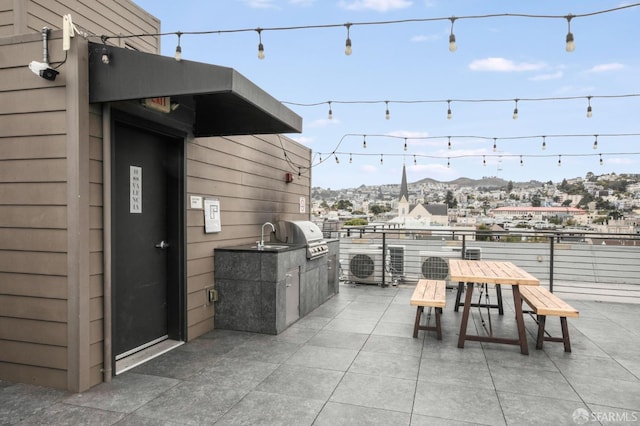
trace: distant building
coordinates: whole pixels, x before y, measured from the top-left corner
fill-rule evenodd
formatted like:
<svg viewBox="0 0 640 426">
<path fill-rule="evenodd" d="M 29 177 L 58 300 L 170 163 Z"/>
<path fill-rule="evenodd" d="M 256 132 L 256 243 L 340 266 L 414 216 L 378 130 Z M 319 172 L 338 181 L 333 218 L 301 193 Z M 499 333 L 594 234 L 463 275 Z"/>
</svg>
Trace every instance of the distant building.
<svg viewBox="0 0 640 426">
<path fill-rule="evenodd" d="M 572 217 L 578 224 L 586 224 L 588 221 L 588 215 L 587 211 L 573 207 L 501 207 L 493 209 L 488 214 L 498 220 L 526 219 L 531 220 L 542 220 L 554 217 Z"/>
<path fill-rule="evenodd" d="M 401 182 L 399 199 L 397 211 L 397 216 L 388 222 L 402 224 L 407 228 L 412 228 L 430 226 L 449 226 L 448 211 L 446 204 L 424 204 L 420 203 L 414 204 L 410 204 L 406 174 L 406 167 L 403 166 L 402 178 Z"/>
</svg>

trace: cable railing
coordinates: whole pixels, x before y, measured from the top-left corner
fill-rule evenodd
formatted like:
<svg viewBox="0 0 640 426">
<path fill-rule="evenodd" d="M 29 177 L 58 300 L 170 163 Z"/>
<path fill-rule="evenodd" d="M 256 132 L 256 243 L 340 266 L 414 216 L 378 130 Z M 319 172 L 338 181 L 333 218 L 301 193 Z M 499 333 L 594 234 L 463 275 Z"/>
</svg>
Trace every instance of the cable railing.
<svg viewBox="0 0 640 426">
<path fill-rule="evenodd" d="M 448 269 L 447 259 L 453 257 L 473 259 L 510 261 L 537 277 L 552 291 L 571 298 L 629 303 L 640 303 L 640 235 L 602 233 L 579 229 L 548 230 L 514 229 L 508 231 L 437 229 L 408 229 L 386 225 L 371 225 L 362 227 L 346 227 L 339 229 L 325 229 L 325 238 L 340 238 L 341 280 L 361 284 L 390 285 L 413 284 L 420 278 L 447 279 Z"/>
</svg>

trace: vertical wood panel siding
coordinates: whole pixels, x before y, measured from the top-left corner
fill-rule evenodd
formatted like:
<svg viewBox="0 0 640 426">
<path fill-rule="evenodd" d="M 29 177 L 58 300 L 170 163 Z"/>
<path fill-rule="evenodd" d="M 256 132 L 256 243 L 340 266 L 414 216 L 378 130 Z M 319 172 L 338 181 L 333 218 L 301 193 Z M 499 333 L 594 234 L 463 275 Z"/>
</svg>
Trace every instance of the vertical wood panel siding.
<svg viewBox="0 0 640 426">
<path fill-rule="evenodd" d="M 187 289 L 188 341 L 214 329 L 213 306 L 207 303 L 204 288 L 213 285 L 213 250 L 217 247 L 252 243 L 260 239 L 260 227 L 265 221 L 290 220 L 307 220 L 310 197 L 310 179 L 307 172 L 298 178 L 296 168 L 292 169 L 285 159 L 283 147 L 290 161 L 305 168 L 309 166 L 311 154 L 309 149 L 288 138 L 274 135 L 199 138 L 187 144 L 187 198 L 191 195 L 220 198 L 222 232 L 210 234 L 204 233 L 204 218 L 202 210 L 187 209 Z M 306 197 L 307 213 L 299 213 L 299 197 Z M 294 173 L 294 182 L 286 183 L 284 177 L 287 172 Z"/>
</svg>

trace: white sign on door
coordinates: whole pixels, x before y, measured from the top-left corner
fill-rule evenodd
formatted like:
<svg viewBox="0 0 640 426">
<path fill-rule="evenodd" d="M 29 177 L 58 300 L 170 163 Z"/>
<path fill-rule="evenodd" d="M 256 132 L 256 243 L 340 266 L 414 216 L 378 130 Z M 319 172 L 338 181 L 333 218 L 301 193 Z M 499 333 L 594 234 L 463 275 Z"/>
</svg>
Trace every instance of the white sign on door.
<svg viewBox="0 0 640 426">
<path fill-rule="evenodd" d="M 130 166 L 130 213 L 135 213 L 142 214 L 142 167 L 136 166 Z"/>
<path fill-rule="evenodd" d="M 301 213 L 305 213 L 306 211 L 306 198 L 304 197 L 300 197 L 299 200 L 299 212 Z"/>
</svg>

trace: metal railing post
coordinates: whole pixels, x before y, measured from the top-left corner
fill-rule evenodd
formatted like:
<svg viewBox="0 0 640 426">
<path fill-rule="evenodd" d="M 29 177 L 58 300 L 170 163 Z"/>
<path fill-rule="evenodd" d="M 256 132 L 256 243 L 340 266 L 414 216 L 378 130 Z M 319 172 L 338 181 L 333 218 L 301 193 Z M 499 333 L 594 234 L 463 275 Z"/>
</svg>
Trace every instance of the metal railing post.
<svg viewBox="0 0 640 426">
<path fill-rule="evenodd" d="M 383 287 L 385 286 L 386 268 L 386 232 L 383 231 L 382 234 L 382 281 L 381 286 Z"/>
<path fill-rule="evenodd" d="M 549 277 L 549 290 L 552 294 L 553 292 L 553 288 L 554 266 L 554 236 L 552 235 L 550 239 L 550 256 Z"/>
</svg>

